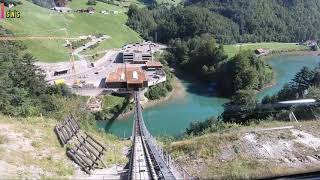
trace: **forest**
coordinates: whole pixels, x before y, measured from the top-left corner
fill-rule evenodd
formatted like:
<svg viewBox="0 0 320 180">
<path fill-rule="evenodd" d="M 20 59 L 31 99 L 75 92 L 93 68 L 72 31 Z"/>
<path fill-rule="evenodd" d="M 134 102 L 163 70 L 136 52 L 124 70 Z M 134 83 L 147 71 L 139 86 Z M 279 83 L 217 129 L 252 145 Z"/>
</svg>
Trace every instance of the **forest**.
<svg viewBox="0 0 320 180">
<path fill-rule="evenodd" d="M 272 41 L 281 42 L 299 42 L 311 39 L 316 39 L 320 37 L 319 28 L 320 30 L 320 1 L 316 0 L 258 0 L 260 1 L 252 0 L 191 0 L 177 6 L 172 6 L 164 4 L 156 5 L 146 8 L 139 8 L 134 5 L 130 5 L 128 14 L 129 18 L 127 24 L 142 35 L 146 39 L 166 43 L 175 38 L 188 38 L 206 33 L 214 35 L 218 43 L 228 43 L 261 42 L 268 42 Z"/>
<path fill-rule="evenodd" d="M 133 4 L 129 8 L 127 25 L 140 33 L 143 38 L 167 44 L 169 55 L 167 60 L 171 66 L 181 69 L 186 73 L 209 84 L 213 84 L 220 95 L 231 98 L 230 102 L 225 105 L 225 110 L 220 119 L 227 122 L 247 123 L 254 119 L 266 119 L 270 117 L 287 118 L 287 110 L 283 112 L 272 113 L 273 107 L 265 109 L 274 103 L 283 100 L 313 97 L 319 97 L 319 68 L 312 70 L 304 68 L 296 75 L 294 79 L 277 94 L 271 97 L 265 97 L 260 105 L 256 100 L 255 93 L 271 82 L 274 76 L 272 69 L 258 57 L 248 51 L 243 51 L 233 57 L 227 57 L 222 44 L 227 44 L 255 42 L 303 42 L 307 40 L 315 40 L 319 38 L 320 20 L 320 1 L 314 0 L 305 1 L 300 0 L 191 0 L 175 6 L 167 4 L 154 4 L 146 8 L 139 8 Z M 189 129 L 198 129 L 195 131 L 201 131 L 212 124 L 210 119 L 204 123 L 195 124 Z M 296 109 L 296 112 L 306 113 L 306 110 Z M 285 117 L 279 117 L 285 113 Z"/>
<path fill-rule="evenodd" d="M 274 76 L 271 67 L 255 55 L 250 51 L 243 51 L 234 57 L 230 59 L 226 56 L 222 45 L 217 44 L 213 36 L 206 34 L 200 36 L 196 36 L 187 40 L 176 39 L 170 41 L 168 51 L 170 55 L 166 58 L 171 65 L 181 69 L 197 79 L 199 79 L 208 84 L 215 84 L 216 89 L 221 96 L 230 97 L 240 90 L 259 90 L 272 81 Z"/>
</svg>

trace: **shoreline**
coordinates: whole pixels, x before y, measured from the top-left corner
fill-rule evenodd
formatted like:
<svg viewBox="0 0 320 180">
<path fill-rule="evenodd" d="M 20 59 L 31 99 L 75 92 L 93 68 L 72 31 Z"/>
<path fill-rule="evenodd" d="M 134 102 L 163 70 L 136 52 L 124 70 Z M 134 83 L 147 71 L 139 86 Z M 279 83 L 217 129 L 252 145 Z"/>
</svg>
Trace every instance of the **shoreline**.
<svg viewBox="0 0 320 180">
<path fill-rule="evenodd" d="M 271 88 L 277 84 L 276 75 L 275 75 L 273 79 L 272 79 L 270 83 L 266 84 L 265 87 L 264 87 L 257 91 L 257 93 L 261 92 L 269 88 Z"/>
<path fill-rule="evenodd" d="M 299 51 L 281 52 L 277 52 L 271 53 L 265 56 L 261 57 L 263 61 L 267 61 L 274 57 L 279 56 L 285 56 L 283 55 L 290 56 L 308 56 L 306 55 L 313 56 L 320 56 L 320 52 L 318 51 L 305 50 L 301 50 Z M 259 90 L 257 90 L 257 93 L 261 92 L 266 89 L 271 88 L 277 84 L 276 75 L 277 77 L 277 75 L 274 71 L 274 77 L 271 82 L 267 84 L 267 85 Z"/>
<path fill-rule="evenodd" d="M 172 83 L 173 89 L 171 92 L 169 92 L 167 96 L 157 100 L 150 100 L 145 97 L 143 101 L 141 101 L 141 105 L 143 109 L 146 108 L 150 108 L 160 104 L 165 103 L 175 98 L 180 98 L 185 96 L 186 94 L 185 87 L 183 87 L 181 80 L 180 80 L 175 76 L 174 75 Z M 133 112 L 132 110 L 127 112 L 119 114 L 119 118 L 127 118 L 133 114 Z"/>
<path fill-rule="evenodd" d="M 157 100 L 150 100 L 145 97 L 143 101 L 141 101 L 141 104 L 143 108 L 150 108 L 160 104 L 166 103 L 174 98 L 180 98 L 185 96 L 186 92 L 185 88 L 182 84 L 180 79 L 175 75 L 174 75 L 172 83 L 173 87 L 173 89 L 167 96 Z M 304 56 L 309 55 L 314 56 L 318 56 L 320 55 L 320 51 L 303 50 L 297 50 L 299 51 L 294 51 L 284 52 L 286 51 L 270 53 L 266 56 L 260 57 L 263 59 L 261 60 L 266 60 L 266 61 L 273 57 L 278 56 L 286 55 L 289 56 Z M 263 91 L 266 89 L 271 88 L 277 84 L 276 75 L 275 73 L 275 76 L 270 83 L 269 83 L 264 87 L 259 90 L 255 91 L 258 93 Z M 121 114 L 119 116 L 120 119 L 127 118 L 133 114 L 132 110 L 129 111 Z"/>
<path fill-rule="evenodd" d="M 308 56 L 306 55 L 313 56 L 320 56 L 320 50 L 316 51 L 306 50 L 298 50 L 296 51 L 287 51 L 289 52 L 283 51 L 277 52 L 273 52 L 265 56 L 261 57 L 263 61 L 264 60 L 267 60 L 273 57 L 278 56 L 284 56 L 282 55 L 291 56 Z"/>
</svg>

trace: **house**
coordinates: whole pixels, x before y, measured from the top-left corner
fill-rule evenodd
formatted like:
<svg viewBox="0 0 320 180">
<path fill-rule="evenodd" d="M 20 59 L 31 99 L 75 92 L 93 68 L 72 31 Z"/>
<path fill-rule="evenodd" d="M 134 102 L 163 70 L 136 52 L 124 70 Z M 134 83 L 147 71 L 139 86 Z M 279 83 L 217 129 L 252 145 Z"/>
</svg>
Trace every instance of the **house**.
<svg viewBox="0 0 320 180">
<path fill-rule="evenodd" d="M 148 82 L 145 74 L 143 70 L 139 67 L 126 65 L 126 67 L 124 68 L 119 68 L 114 72 L 109 73 L 107 77 L 106 78 L 106 88 L 118 89 L 135 90 L 136 90 L 140 88 L 148 87 Z"/>
<path fill-rule="evenodd" d="M 259 48 L 255 50 L 255 53 L 259 56 L 267 55 L 269 52 L 269 50 L 261 48 Z"/>
<path fill-rule="evenodd" d="M 95 13 L 95 9 L 92 7 L 88 7 L 87 10 L 88 13 L 91 14 Z"/>
<path fill-rule="evenodd" d="M 118 14 L 120 12 L 117 11 L 113 11 L 113 14 Z"/>
<path fill-rule="evenodd" d="M 307 43 L 306 44 L 308 47 L 317 46 L 317 41 L 315 40 L 309 40 L 305 42 Z"/>
<path fill-rule="evenodd" d="M 68 13 L 72 11 L 72 9 L 67 7 L 55 7 L 51 8 L 52 10 L 63 13 Z"/>
</svg>

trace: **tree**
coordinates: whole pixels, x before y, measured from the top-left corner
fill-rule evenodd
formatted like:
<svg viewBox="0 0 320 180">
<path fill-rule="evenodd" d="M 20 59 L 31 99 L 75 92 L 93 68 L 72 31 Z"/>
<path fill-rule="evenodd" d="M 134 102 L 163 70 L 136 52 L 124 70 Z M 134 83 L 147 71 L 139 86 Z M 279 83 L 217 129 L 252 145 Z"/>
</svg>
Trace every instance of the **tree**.
<svg viewBox="0 0 320 180">
<path fill-rule="evenodd" d="M 299 95 L 299 97 L 303 97 L 304 95 L 305 90 L 309 88 L 311 85 L 314 78 L 315 72 L 309 69 L 309 68 L 304 66 L 295 76 L 292 80 L 291 84 L 291 88 L 292 88 L 296 89 Z"/>
<path fill-rule="evenodd" d="M 151 7 L 138 9 L 137 11 L 148 11 L 149 16 L 153 18 L 156 26 L 150 28 L 143 25 L 145 18 L 150 18 L 141 13 L 137 13 L 133 16 L 130 12 L 128 22 L 135 21 L 141 21 L 140 26 L 132 26 L 132 28 L 140 33 L 145 37 L 153 37 L 156 31 L 159 42 L 166 43 L 173 39 L 179 38 L 183 39 L 187 39 L 207 33 L 214 35 L 218 43 L 253 42 L 269 42 L 273 41 L 280 42 L 301 42 L 310 39 L 319 39 L 320 33 L 316 30 L 320 29 L 320 10 L 320 2 L 317 0 L 300 1 L 268 0 L 262 0 L 258 1 L 252 0 L 230 0 L 226 1 L 218 0 L 193 0 L 178 6 L 174 7 L 166 5 L 155 5 Z M 144 26 L 141 32 L 142 26 Z"/>
<path fill-rule="evenodd" d="M 318 51 L 318 45 L 313 45 L 309 48 L 313 51 Z"/>
<path fill-rule="evenodd" d="M 96 0 L 88 0 L 87 5 L 96 5 Z"/>
<path fill-rule="evenodd" d="M 242 51 L 234 57 L 223 66 L 220 68 L 221 70 L 218 76 L 218 90 L 224 95 L 229 96 L 235 94 L 236 91 L 241 90 L 258 90 L 263 87 L 273 79 L 273 73 L 270 67 L 264 63 L 261 59 L 256 57 L 252 52 L 248 51 Z"/>
<path fill-rule="evenodd" d="M 308 98 L 319 100 L 320 100 L 320 88 L 315 86 L 312 86 L 308 88 L 307 91 L 308 92 L 305 97 Z"/>
<path fill-rule="evenodd" d="M 223 114 L 222 112 L 222 117 L 224 122 L 232 122 L 243 123 L 247 122 L 252 113 L 255 108 L 257 103 L 256 101 L 255 92 L 251 90 L 238 90 L 234 96 L 232 96 L 231 100 L 229 103 L 225 104 L 225 108 Z"/>
<path fill-rule="evenodd" d="M 318 66 L 317 68 L 315 68 L 314 72 L 314 76 L 312 80 L 312 84 L 315 86 L 320 86 L 320 70 Z"/>
<path fill-rule="evenodd" d="M 169 61 L 173 62 L 179 66 L 179 67 L 187 72 L 192 73 L 197 77 L 203 79 L 204 81 L 211 82 L 215 80 L 216 71 L 222 62 L 224 62 L 227 58 L 224 52 L 223 46 L 218 46 L 213 36 L 208 34 L 203 34 L 203 35 L 192 38 L 187 41 L 185 40 L 178 39 L 170 41 L 169 49 L 170 55 L 168 59 Z"/>
</svg>

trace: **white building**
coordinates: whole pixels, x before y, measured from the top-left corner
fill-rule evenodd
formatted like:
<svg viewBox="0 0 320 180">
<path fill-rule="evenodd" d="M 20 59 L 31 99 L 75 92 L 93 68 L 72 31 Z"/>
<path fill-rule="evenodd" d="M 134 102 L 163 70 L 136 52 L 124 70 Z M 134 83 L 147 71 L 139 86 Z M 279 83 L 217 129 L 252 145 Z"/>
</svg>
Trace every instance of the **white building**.
<svg viewBox="0 0 320 180">
<path fill-rule="evenodd" d="M 64 13 L 68 13 L 72 11 L 72 9 L 67 7 L 53 7 L 55 8 L 50 8 L 55 11 Z"/>
</svg>

